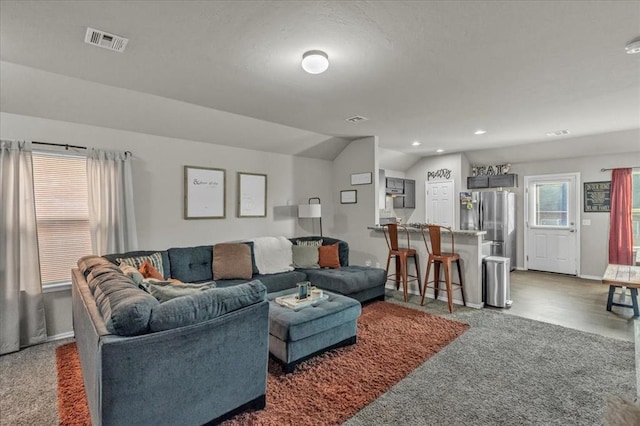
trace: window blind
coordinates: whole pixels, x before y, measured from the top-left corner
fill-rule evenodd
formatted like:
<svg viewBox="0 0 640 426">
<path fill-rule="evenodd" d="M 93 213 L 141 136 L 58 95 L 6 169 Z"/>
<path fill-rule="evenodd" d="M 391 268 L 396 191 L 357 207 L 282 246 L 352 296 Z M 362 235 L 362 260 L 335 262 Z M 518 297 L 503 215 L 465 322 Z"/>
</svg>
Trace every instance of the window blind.
<svg viewBox="0 0 640 426">
<path fill-rule="evenodd" d="M 91 246 L 89 225 L 86 162 L 86 157 L 39 152 L 33 152 L 34 187 L 38 240 L 42 280 L 42 285 L 71 281 L 71 268 L 75 267 L 78 259 L 91 253 Z"/>
</svg>

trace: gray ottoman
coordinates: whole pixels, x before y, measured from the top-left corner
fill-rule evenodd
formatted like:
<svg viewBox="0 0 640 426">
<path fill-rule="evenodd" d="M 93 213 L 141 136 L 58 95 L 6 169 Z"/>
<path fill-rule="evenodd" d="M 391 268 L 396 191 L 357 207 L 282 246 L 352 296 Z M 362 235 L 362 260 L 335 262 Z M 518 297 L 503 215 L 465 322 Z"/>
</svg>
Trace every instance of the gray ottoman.
<svg viewBox="0 0 640 426">
<path fill-rule="evenodd" d="M 328 292 L 324 292 L 329 296 L 328 300 L 319 302 L 316 306 L 307 307 L 297 311 L 279 305 L 273 300 L 277 297 L 295 293 L 294 289 L 268 294 L 269 304 L 269 352 L 276 360 L 282 364 L 285 373 L 293 372 L 297 364 L 319 354 L 331 349 L 356 343 L 357 320 L 361 312 L 361 306 L 358 300 Z"/>
<path fill-rule="evenodd" d="M 307 274 L 308 279 L 315 286 L 319 288 L 351 297 L 363 303 L 373 300 L 384 300 L 385 294 L 385 286 L 387 279 L 386 270 L 378 268 L 359 266 L 344 266 L 338 269 L 304 269 L 303 272 Z"/>
</svg>

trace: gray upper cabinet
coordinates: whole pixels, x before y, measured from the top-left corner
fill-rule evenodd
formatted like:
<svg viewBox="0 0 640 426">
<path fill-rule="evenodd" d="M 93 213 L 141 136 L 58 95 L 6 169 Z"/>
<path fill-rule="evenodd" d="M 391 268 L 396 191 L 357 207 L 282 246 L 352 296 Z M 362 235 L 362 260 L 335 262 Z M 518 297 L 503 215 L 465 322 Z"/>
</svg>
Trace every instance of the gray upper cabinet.
<svg viewBox="0 0 640 426">
<path fill-rule="evenodd" d="M 393 204 L 394 208 L 415 208 L 415 180 L 405 179 L 391 178 L 387 178 L 387 185 L 389 184 L 389 180 L 393 179 L 396 186 L 399 190 L 400 182 L 402 185 L 402 192 L 392 192 L 388 190 L 387 192 L 397 194 L 397 196 L 393 198 Z"/>
<path fill-rule="evenodd" d="M 513 187 L 517 187 L 517 174 L 503 174 L 499 175 L 485 175 L 470 177 L 467 178 L 467 188 L 470 189 L 497 188 L 504 187 L 504 188 Z"/>
</svg>

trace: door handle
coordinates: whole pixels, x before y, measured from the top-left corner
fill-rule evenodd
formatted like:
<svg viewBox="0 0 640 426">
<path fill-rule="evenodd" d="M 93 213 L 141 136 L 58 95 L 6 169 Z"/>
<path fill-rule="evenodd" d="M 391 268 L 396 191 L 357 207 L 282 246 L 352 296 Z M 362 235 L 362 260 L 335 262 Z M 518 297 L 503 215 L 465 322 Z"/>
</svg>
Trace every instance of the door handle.
<svg viewBox="0 0 640 426">
<path fill-rule="evenodd" d="M 574 233 L 575 231 L 575 229 L 570 229 L 569 232 Z"/>
</svg>

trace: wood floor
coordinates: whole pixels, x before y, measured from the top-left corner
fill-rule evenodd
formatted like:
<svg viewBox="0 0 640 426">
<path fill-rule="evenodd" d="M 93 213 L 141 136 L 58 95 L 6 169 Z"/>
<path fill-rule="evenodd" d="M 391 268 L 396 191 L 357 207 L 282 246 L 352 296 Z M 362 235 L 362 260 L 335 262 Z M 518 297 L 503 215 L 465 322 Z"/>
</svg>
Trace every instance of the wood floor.
<svg viewBox="0 0 640 426">
<path fill-rule="evenodd" d="M 612 312 L 606 311 L 606 305 L 608 293 L 608 287 L 595 280 L 587 280 L 569 276 L 549 273 L 529 271 L 515 271 L 510 274 L 512 308 L 495 310 L 540 321 L 556 324 L 571 328 L 628 341 L 634 341 L 634 325 L 633 312 L 632 308 L 613 307 Z M 631 304 L 629 293 L 623 303 Z M 613 301 L 617 301 L 619 296 L 616 294 Z"/>
</svg>

